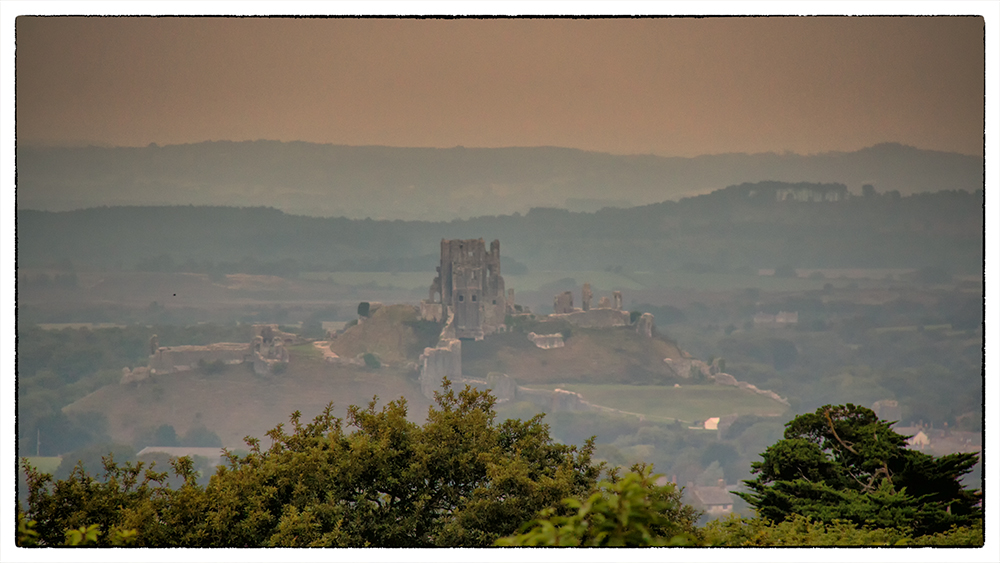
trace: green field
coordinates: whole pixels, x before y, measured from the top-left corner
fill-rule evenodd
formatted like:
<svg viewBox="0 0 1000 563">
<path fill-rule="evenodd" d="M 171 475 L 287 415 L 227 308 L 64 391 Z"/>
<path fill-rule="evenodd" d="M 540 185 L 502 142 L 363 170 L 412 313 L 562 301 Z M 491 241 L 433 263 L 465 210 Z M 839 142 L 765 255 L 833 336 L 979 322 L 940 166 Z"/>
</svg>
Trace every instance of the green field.
<svg viewBox="0 0 1000 563">
<path fill-rule="evenodd" d="M 754 394 L 732 387 L 708 385 L 687 385 L 679 387 L 665 386 L 603 385 L 565 383 L 537 387 L 549 389 L 558 388 L 580 393 L 587 402 L 628 412 L 639 414 L 657 422 L 671 422 L 676 419 L 688 423 L 731 414 L 779 415 L 788 410 L 786 406 L 766 397 Z"/>
</svg>

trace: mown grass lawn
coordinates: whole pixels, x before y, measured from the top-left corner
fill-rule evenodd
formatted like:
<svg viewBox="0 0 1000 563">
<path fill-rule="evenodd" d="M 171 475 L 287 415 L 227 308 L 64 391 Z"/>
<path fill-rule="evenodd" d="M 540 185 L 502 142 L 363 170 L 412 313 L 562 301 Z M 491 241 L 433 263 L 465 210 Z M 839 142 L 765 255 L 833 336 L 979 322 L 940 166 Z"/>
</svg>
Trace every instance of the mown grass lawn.
<svg viewBox="0 0 1000 563">
<path fill-rule="evenodd" d="M 671 422 L 676 419 L 685 422 L 703 421 L 711 417 L 719 417 L 731 414 L 780 415 L 786 411 L 786 406 L 764 396 L 749 393 L 736 388 L 710 385 L 654 386 L 619 385 L 603 385 L 564 383 L 543 386 L 548 389 L 559 388 L 580 393 L 587 401 L 599 405 L 642 415 L 659 422 Z"/>
</svg>

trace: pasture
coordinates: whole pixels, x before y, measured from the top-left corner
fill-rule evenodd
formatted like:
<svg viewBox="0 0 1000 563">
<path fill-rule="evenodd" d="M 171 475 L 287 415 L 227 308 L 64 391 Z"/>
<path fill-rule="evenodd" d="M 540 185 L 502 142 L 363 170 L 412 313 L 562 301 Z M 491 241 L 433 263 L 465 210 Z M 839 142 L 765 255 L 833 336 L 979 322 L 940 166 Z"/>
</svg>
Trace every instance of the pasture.
<svg viewBox="0 0 1000 563">
<path fill-rule="evenodd" d="M 730 414 L 747 415 L 776 416 L 785 413 L 788 407 L 764 396 L 750 393 L 733 387 L 710 385 L 683 385 L 679 387 L 650 385 L 611 385 L 564 383 L 536 387 L 550 389 L 558 388 L 579 393 L 590 403 L 640 415 L 657 422 L 671 422 L 679 420 L 685 423 L 700 422 L 711 417 L 722 417 Z"/>
</svg>

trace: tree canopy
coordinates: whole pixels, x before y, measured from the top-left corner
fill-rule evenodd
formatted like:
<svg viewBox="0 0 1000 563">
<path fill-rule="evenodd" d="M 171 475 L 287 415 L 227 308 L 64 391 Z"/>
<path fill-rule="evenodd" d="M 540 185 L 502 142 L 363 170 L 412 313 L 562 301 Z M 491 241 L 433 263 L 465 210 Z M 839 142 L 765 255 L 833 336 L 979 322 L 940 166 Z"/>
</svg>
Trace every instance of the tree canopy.
<svg viewBox="0 0 1000 563">
<path fill-rule="evenodd" d="M 624 476 L 591 461 L 592 441 L 580 448 L 554 443 L 540 417 L 496 423 L 493 396 L 468 387 L 456 394 L 447 380 L 423 426 L 407 421 L 405 400 L 393 401 L 377 409 L 376 398 L 365 408 L 350 407 L 346 422 L 331 415 L 332 405 L 306 424 L 293 412 L 289 430 L 280 424 L 268 433 L 270 448 L 249 437 L 246 455 L 227 453 L 228 461 L 204 484 L 191 457 L 171 460 L 176 480 L 141 463 L 118 464 L 111 455 L 105 458 L 103 479 L 93 477 L 80 465 L 65 479 L 56 481 L 26 465 L 29 494 L 26 509 L 18 508 L 18 542 L 20 546 L 253 547 L 650 546 L 934 545 L 983 546 L 983 523 L 978 492 L 964 489 L 957 480 L 975 462 L 975 455 L 959 454 L 937 458 L 904 448 L 906 439 L 867 409 L 851 405 L 821 408 L 815 413 L 799 416 L 787 425 L 785 438 L 766 450 L 742 496 L 758 510 L 756 518 L 730 518 L 697 528 L 699 512 L 681 501 L 681 491 L 670 483 L 659 484 L 651 466 L 637 465 Z"/>
<path fill-rule="evenodd" d="M 554 443 L 540 417 L 496 423 L 493 396 L 467 387 L 456 394 L 447 383 L 423 426 L 408 421 L 405 400 L 392 401 L 377 410 L 375 398 L 366 408 L 351 406 L 346 423 L 332 415 L 332 404 L 310 423 L 302 423 L 298 412 L 292 414 L 290 432 L 280 425 L 270 431 L 271 446 L 264 449 L 258 439 L 247 438 L 250 449 L 246 456 L 228 455 L 228 466 L 220 466 L 206 486 L 199 485 L 190 458 L 174 462 L 174 470 L 185 482 L 175 490 L 162 485 L 167 475 L 143 470 L 142 463 L 121 467 L 107 458 L 103 482 L 80 470 L 52 485 L 50 476 L 29 470 L 29 499 L 24 518 L 35 522 L 39 545 L 61 545 L 67 530 L 98 524 L 97 545 L 110 545 L 119 530 L 136 530 L 132 545 L 166 547 L 320 546 L 379 547 L 490 546 L 500 537 L 516 532 L 521 524 L 568 497 L 584 497 L 593 491 L 603 466 L 591 463 L 592 443 L 581 448 Z"/>
<path fill-rule="evenodd" d="M 906 437 L 895 432 L 890 422 L 880 420 L 871 409 L 848 404 L 844 406 L 823 406 L 813 413 L 798 416 L 786 425 L 784 438 L 761 454 L 762 461 L 752 463 L 752 471 L 758 477 L 744 482 L 749 492 L 737 493 L 757 510 L 758 516 L 779 523 L 799 514 L 824 523 L 840 521 L 873 528 L 908 528 L 915 536 L 945 532 L 955 526 L 969 526 L 982 516 L 979 492 L 962 487 L 960 478 L 971 470 L 977 459 L 976 454 L 960 453 L 936 457 L 906 448 Z"/>
<path fill-rule="evenodd" d="M 574 498 L 563 499 L 563 504 L 568 514 L 562 515 L 553 507 L 542 510 L 539 519 L 529 522 L 522 533 L 497 540 L 498 546 L 550 546 L 623 547 L 696 545 L 700 535 L 695 525 L 701 513 L 681 501 L 681 491 L 673 483 L 657 484 L 659 476 L 651 474 L 653 467 L 640 465 L 620 479 L 613 473 L 610 480 L 599 483 L 599 490 L 583 502 Z"/>
</svg>

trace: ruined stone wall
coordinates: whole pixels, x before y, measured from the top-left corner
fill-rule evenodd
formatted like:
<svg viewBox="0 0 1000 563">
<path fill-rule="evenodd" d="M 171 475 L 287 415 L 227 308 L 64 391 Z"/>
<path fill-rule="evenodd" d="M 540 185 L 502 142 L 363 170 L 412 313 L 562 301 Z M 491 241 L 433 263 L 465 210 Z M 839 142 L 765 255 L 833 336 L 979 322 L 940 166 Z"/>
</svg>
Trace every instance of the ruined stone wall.
<svg viewBox="0 0 1000 563">
<path fill-rule="evenodd" d="M 149 367 L 145 366 L 141 366 L 133 369 L 126 367 L 122 369 L 122 377 L 120 380 L 120 384 L 125 385 L 132 383 L 138 383 L 146 380 L 150 377 Z"/>
<path fill-rule="evenodd" d="M 548 315 L 552 319 L 563 319 L 575 326 L 586 328 L 607 328 L 621 326 L 627 326 L 630 322 L 630 316 L 628 312 L 614 309 L 599 308 L 586 311 L 576 311 L 568 313 Z"/>
<path fill-rule="evenodd" d="M 436 322 L 442 322 L 444 319 L 444 308 L 443 304 L 430 302 L 426 300 L 421 302 L 420 307 L 420 311 L 421 319 Z"/>
<path fill-rule="evenodd" d="M 703 378 L 720 385 L 736 387 L 747 392 L 765 396 L 785 405 L 789 405 L 788 401 L 773 391 L 761 389 L 752 384 L 739 381 L 731 375 L 717 370 L 718 362 L 711 366 L 703 361 L 689 358 L 680 358 L 676 359 L 666 358 L 664 363 L 679 377 L 687 379 L 694 378 Z"/>
<path fill-rule="evenodd" d="M 564 347 L 565 343 L 563 335 L 559 333 L 543 335 L 539 335 L 533 332 L 531 332 L 527 335 L 529 340 L 533 342 L 537 348 L 548 349 Z"/>
<path fill-rule="evenodd" d="M 700 360 L 693 359 L 689 358 L 665 358 L 664 361 L 669 369 L 678 377 L 683 379 L 698 378 L 707 378 L 711 376 L 711 371 L 709 365 Z"/>
<path fill-rule="evenodd" d="M 490 372 L 487 376 L 486 383 L 488 388 L 499 403 L 510 402 L 517 400 L 517 391 L 518 387 L 515 380 L 506 374 L 497 372 Z"/>
<path fill-rule="evenodd" d="M 573 299 L 572 291 L 565 291 L 555 296 L 553 307 L 555 314 L 565 314 L 574 312 Z"/>
<path fill-rule="evenodd" d="M 507 306 L 506 302 L 507 292 L 504 280 L 500 273 L 500 244 L 498 240 L 494 240 L 491 244 L 491 249 L 486 261 L 486 275 L 484 279 L 481 308 L 482 312 L 482 327 L 485 334 L 490 334 L 495 332 L 504 325 L 507 312 Z"/>
<path fill-rule="evenodd" d="M 201 360 L 207 362 L 222 361 L 228 363 L 243 363 L 251 353 L 249 344 L 233 343 L 218 343 L 205 346 L 192 346 L 160 347 L 153 356 L 149 357 L 149 367 L 151 372 L 158 374 L 169 373 L 196 368 Z"/>
<path fill-rule="evenodd" d="M 435 392 L 441 390 L 441 381 L 444 376 L 455 382 L 462 377 L 461 365 L 461 341 L 457 339 L 442 339 L 436 348 L 425 348 L 424 352 L 419 359 L 421 367 L 419 380 L 422 394 L 432 400 Z"/>
<path fill-rule="evenodd" d="M 277 324 L 254 324 L 253 329 L 254 337 L 262 337 L 267 343 L 274 339 L 281 339 L 285 345 L 292 345 L 300 343 L 302 340 L 298 335 L 279 330 Z M 370 309 L 373 314 L 375 309 Z"/>
</svg>

